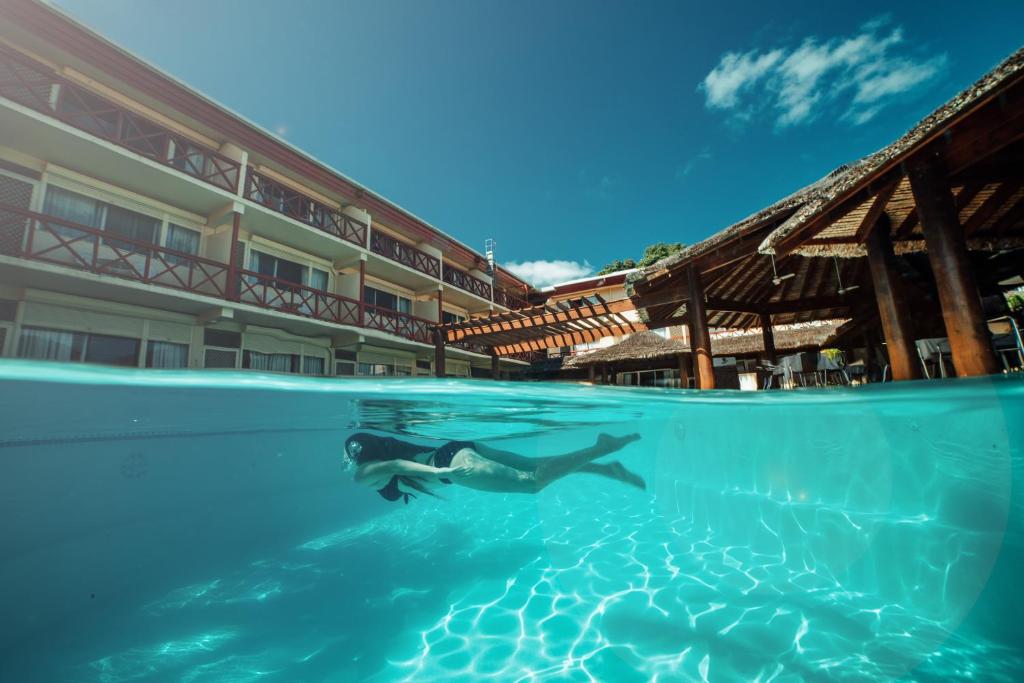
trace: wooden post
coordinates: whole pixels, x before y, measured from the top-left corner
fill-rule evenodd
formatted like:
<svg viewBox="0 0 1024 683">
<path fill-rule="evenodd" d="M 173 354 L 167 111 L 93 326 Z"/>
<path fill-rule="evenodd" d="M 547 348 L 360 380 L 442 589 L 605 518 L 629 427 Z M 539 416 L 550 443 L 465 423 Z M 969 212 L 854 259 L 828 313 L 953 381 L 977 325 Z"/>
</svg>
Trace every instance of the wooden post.
<svg viewBox="0 0 1024 683">
<path fill-rule="evenodd" d="M 760 313 L 760 323 L 762 328 L 762 332 L 764 349 L 764 360 L 774 365 L 777 361 L 777 356 L 774 337 L 774 332 L 772 326 L 771 315 L 767 313 Z"/>
<path fill-rule="evenodd" d="M 929 149 L 906 162 L 907 174 L 915 200 L 917 213 L 924 233 L 928 256 L 936 283 L 944 321 L 957 374 L 962 377 L 997 373 L 997 364 L 983 312 L 980 296 L 970 268 L 965 239 L 943 161 L 935 150 Z"/>
<path fill-rule="evenodd" d="M 865 242 L 868 254 L 868 260 L 887 349 L 893 380 L 920 379 L 921 369 L 915 346 L 910 306 L 905 296 L 904 288 L 895 268 L 895 258 L 891 242 L 891 225 L 887 216 L 883 214 Z"/>
<path fill-rule="evenodd" d="M 588 380 L 590 383 L 594 383 L 596 378 L 596 365 L 591 363 L 588 367 Z"/>
<path fill-rule="evenodd" d="M 603 363 L 602 368 L 602 384 L 606 385 L 609 383 L 608 378 L 609 377 L 608 370 L 608 365 Z"/>
<path fill-rule="evenodd" d="M 358 311 L 359 319 L 359 326 L 361 327 L 365 326 L 365 296 L 364 292 L 365 284 L 365 272 L 366 260 L 361 257 L 359 267 L 359 290 L 358 294 L 359 300 L 359 307 Z"/>
<path fill-rule="evenodd" d="M 238 301 L 240 294 L 239 281 L 238 244 L 241 214 L 234 211 L 232 224 L 231 241 L 229 247 L 229 263 L 227 275 L 228 281 L 224 290 L 228 299 Z M 97 245 L 100 240 L 96 240 Z"/>
<path fill-rule="evenodd" d="M 710 337 L 707 322 L 707 316 L 705 302 L 705 294 L 700 275 L 692 265 L 687 270 L 689 297 L 687 305 L 689 313 L 690 337 L 694 360 L 694 371 L 697 381 L 697 387 L 701 389 L 713 389 L 715 385 Z"/>
<path fill-rule="evenodd" d="M 500 380 L 499 356 L 498 356 L 492 352 L 491 359 L 491 375 L 493 380 Z"/>
<path fill-rule="evenodd" d="M 686 354 L 678 354 L 678 363 L 680 378 L 680 388 L 685 389 L 689 388 L 689 360 Z"/>
<path fill-rule="evenodd" d="M 440 330 L 434 329 L 435 355 L 435 360 L 434 364 L 435 376 L 442 378 L 446 376 L 445 359 L 445 338 L 444 333 Z"/>
</svg>

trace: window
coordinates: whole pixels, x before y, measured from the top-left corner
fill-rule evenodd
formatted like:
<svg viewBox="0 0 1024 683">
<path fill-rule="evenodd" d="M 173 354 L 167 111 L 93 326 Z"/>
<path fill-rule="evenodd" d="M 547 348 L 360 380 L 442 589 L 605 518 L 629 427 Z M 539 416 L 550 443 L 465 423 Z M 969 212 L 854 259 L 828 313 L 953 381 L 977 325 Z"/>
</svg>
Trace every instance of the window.
<svg viewBox="0 0 1024 683">
<path fill-rule="evenodd" d="M 363 302 L 369 305 L 409 314 L 411 314 L 411 300 L 401 296 L 369 286 L 364 286 Z"/>
<path fill-rule="evenodd" d="M 371 363 L 360 362 L 358 365 L 358 374 L 364 376 L 390 376 L 394 374 L 393 367 L 391 364 Z"/>
<path fill-rule="evenodd" d="M 22 358 L 92 363 L 132 367 L 138 367 L 140 341 L 137 339 L 99 334 L 63 331 L 44 328 L 26 327 L 22 329 L 17 355 Z"/>
<path fill-rule="evenodd" d="M 356 373 L 356 363 L 348 361 L 336 361 L 335 366 L 335 375 L 340 376 L 354 376 Z"/>
<path fill-rule="evenodd" d="M 185 344 L 156 341 L 149 341 L 147 345 L 146 358 L 146 368 L 188 368 L 189 345 Z"/>
<path fill-rule="evenodd" d="M 448 324 L 460 323 L 466 321 L 466 317 L 446 310 L 442 314 L 442 323 L 447 325 Z"/>
<path fill-rule="evenodd" d="M 237 365 L 237 352 L 229 349 L 207 348 L 204 355 L 204 367 L 210 369 L 221 369 L 225 368 L 230 369 L 235 369 Z"/>
<path fill-rule="evenodd" d="M 303 356 L 303 374 L 308 375 L 316 375 L 321 376 L 325 374 L 325 363 L 323 358 L 314 356 Z"/>
<path fill-rule="evenodd" d="M 241 333 L 239 332 L 206 328 L 204 331 L 204 344 L 210 346 L 216 346 L 228 348 L 241 348 Z"/>
<path fill-rule="evenodd" d="M 315 289 L 327 290 L 329 285 L 328 272 L 256 250 L 251 250 L 250 265 L 251 269 L 263 275 L 269 276 L 279 280 L 274 285 L 286 289 L 288 284 L 305 285 Z"/>
<path fill-rule="evenodd" d="M 156 244 L 161 223 L 159 219 L 126 209 L 55 186 L 48 186 L 42 212 L 68 221 L 103 230 L 108 233 L 145 243 Z M 145 253 L 146 249 L 125 241 L 107 238 L 104 243 L 123 251 L 131 251 Z M 65 236 L 76 237 L 81 235 L 80 231 L 68 227 L 54 225 L 54 231 Z"/>
<path fill-rule="evenodd" d="M 299 355 L 280 353 L 264 353 L 245 350 L 242 357 L 242 368 L 274 372 L 293 373 L 299 373 Z"/>
<path fill-rule="evenodd" d="M 396 364 L 394 367 L 394 374 L 398 376 L 411 376 L 413 373 L 412 366 L 408 365 Z"/>
<path fill-rule="evenodd" d="M 174 224 L 168 224 L 164 244 L 167 248 L 186 253 L 196 255 L 199 253 L 200 238 L 200 232 Z M 173 254 L 169 254 L 165 257 L 168 262 L 178 264 L 191 262 L 189 258 Z"/>
</svg>

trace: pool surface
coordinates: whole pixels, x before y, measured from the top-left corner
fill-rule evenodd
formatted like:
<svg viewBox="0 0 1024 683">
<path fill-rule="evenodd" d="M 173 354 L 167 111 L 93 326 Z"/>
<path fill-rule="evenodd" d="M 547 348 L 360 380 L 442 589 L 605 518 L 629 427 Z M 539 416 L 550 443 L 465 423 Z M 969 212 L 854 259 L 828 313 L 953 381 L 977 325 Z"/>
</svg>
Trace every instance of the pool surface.
<svg viewBox="0 0 1024 683">
<path fill-rule="evenodd" d="M 449 380 L 320 380 L 248 373 L 148 372 L 4 361 L 0 365 L 0 681 L 602 681 L 1015 681 L 1024 672 L 1022 452 L 1024 440 L 1024 380 L 1004 377 L 800 392 L 734 393 Z M 646 492 L 588 474 L 572 475 L 535 496 L 481 493 L 455 486 L 403 506 L 353 484 L 340 465 L 341 443 L 357 428 L 414 440 L 483 439 L 528 456 L 552 455 L 590 445 L 599 433 L 643 435 L 614 457 L 647 478 Z"/>
</svg>

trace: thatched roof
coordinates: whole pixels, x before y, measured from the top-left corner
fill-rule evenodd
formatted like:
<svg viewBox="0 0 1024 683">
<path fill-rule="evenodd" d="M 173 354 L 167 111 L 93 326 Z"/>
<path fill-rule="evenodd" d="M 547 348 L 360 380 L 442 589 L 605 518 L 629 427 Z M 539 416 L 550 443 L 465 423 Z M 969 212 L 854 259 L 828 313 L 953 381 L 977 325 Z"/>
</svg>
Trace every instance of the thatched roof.
<svg viewBox="0 0 1024 683">
<path fill-rule="evenodd" d="M 634 334 L 617 344 L 582 355 L 576 355 L 566 360 L 562 367 L 568 369 L 604 363 L 651 360 L 674 357 L 691 351 L 689 344 L 677 339 L 666 339 L 654 332 L 647 331 Z M 776 350 L 782 352 L 823 347 L 846 320 L 831 320 L 773 328 Z M 712 354 L 716 356 L 738 356 L 764 352 L 761 328 L 739 332 L 733 332 L 711 336 Z"/>
<path fill-rule="evenodd" d="M 834 182 L 805 188 L 803 202 L 793 215 L 766 237 L 757 250 L 764 254 L 773 254 L 777 245 L 789 235 L 812 219 L 831 207 L 840 199 L 848 196 L 875 178 L 893 168 L 940 135 L 959 118 L 987 100 L 991 93 L 1024 73 L 1024 48 L 1020 48 L 994 69 L 922 120 L 904 135 L 889 145 L 851 166 Z M 908 213 L 914 209 L 908 182 L 903 178 L 890 202 L 906 204 L 909 197 Z M 824 254 L 840 256 L 850 255 L 840 249 L 833 253 Z M 865 205 L 858 213 L 862 216 L 868 210 Z M 848 216 L 849 221 L 855 223 L 858 216 Z"/>
</svg>

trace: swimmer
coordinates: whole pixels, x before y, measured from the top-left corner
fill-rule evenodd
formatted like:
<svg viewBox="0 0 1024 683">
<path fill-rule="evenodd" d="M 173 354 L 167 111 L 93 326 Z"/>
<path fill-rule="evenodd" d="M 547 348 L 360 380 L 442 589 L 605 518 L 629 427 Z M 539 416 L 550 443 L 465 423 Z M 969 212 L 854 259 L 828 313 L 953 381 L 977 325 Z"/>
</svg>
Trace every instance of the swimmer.
<svg viewBox="0 0 1024 683">
<path fill-rule="evenodd" d="M 344 457 L 347 467 L 354 468 L 354 481 L 376 490 L 385 500 L 396 501 L 402 499 L 406 502 L 418 493 L 433 495 L 431 489 L 440 485 L 455 484 L 478 490 L 507 493 L 537 493 L 555 481 L 574 473 L 589 473 L 617 480 L 641 489 L 647 488 L 643 478 L 627 469 L 620 462 L 598 463 L 592 461 L 618 451 L 641 437 L 637 434 L 616 437 L 601 433 L 593 446 L 563 455 L 533 458 L 498 449 L 479 442 L 465 441 L 450 441 L 437 448 L 419 445 L 393 438 L 357 433 L 345 440 Z"/>
</svg>

